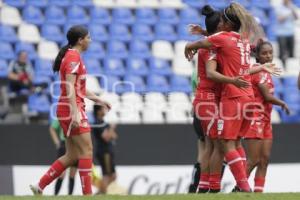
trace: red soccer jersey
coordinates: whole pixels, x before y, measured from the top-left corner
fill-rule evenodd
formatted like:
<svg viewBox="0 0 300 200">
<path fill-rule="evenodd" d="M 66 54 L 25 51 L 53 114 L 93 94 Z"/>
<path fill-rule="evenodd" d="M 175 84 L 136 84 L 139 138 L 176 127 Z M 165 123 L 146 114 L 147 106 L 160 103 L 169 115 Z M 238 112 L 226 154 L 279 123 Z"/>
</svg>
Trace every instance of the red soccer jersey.
<svg viewBox="0 0 300 200">
<path fill-rule="evenodd" d="M 75 89 L 76 97 L 76 102 L 79 108 L 84 108 L 85 106 L 84 99 L 86 95 L 86 69 L 78 51 L 73 49 L 68 49 L 62 61 L 60 68 L 60 72 L 61 86 L 60 84 L 61 91 L 61 95 L 59 101 L 65 103 L 69 103 L 69 97 L 68 99 L 67 95 L 66 86 L 67 88 L 66 79 L 66 75 L 68 74 L 72 74 L 76 75 Z"/>
<path fill-rule="evenodd" d="M 217 57 L 217 61 L 219 65 L 221 73 L 227 76 L 231 77 L 242 76 L 246 81 L 251 82 L 251 77 L 249 73 L 250 61 L 250 45 L 248 41 L 240 39 L 240 34 L 233 32 L 220 32 L 215 34 L 208 37 L 208 40 L 217 51 L 218 56 Z M 244 88 L 239 88 L 231 84 L 222 84 L 222 90 L 221 94 L 222 98 L 224 97 L 229 98 L 236 97 L 253 95 L 252 87 Z"/>
<path fill-rule="evenodd" d="M 255 98 L 255 102 L 263 104 L 264 108 L 263 119 L 265 121 L 270 121 L 271 118 L 272 104 L 265 101 L 264 102 L 264 98 L 259 89 L 258 85 L 261 84 L 266 84 L 269 89 L 269 93 L 273 95 L 274 93 L 274 86 L 272 78 L 270 74 L 266 72 L 262 71 L 261 72 L 253 74 L 252 75 L 252 85 L 254 93 Z"/>
</svg>

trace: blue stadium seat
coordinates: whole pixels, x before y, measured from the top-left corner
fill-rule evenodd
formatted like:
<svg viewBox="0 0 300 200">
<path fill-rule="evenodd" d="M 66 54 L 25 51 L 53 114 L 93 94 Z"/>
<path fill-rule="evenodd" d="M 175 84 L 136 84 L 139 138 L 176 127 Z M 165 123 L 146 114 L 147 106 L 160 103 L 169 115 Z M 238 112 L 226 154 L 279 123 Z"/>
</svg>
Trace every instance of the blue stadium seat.
<svg viewBox="0 0 300 200">
<path fill-rule="evenodd" d="M 8 5 L 14 7 L 21 8 L 25 6 L 25 1 L 23 0 L 4 0 L 3 2 Z"/>
<path fill-rule="evenodd" d="M 127 26 L 128 25 L 122 24 L 113 24 L 109 26 L 109 31 L 111 39 L 116 40 L 122 41 L 126 41 L 126 42 L 130 41 L 131 37 L 131 35 Z"/>
<path fill-rule="evenodd" d="M 34 95 L 30 95 L 28 99 L 28 108 L 30 112 L 47 113 L 49 112 L 50 108 L 51 105 L 48 97 L 46 96 L 48 95 L 38 94 L 32 94 Z"/>
<path fill-rule="evenodd" d="M 29 5 L 37 7 L 43 8 L 47 6 L 48 6 L 48 0 L 27 0 L 26 3 L 26 5 Z"/>
<path fill-rule="evenodd" d="M 13 27 L 6 25 L 0 25 L 0 41 L 9 42 L 14 42 L 18 41 L 18 38 L 16 33 Z"/>
<path fill-rule="evenodd" d="M 60 29 L 60 27 L 56 25 L 52 24 L 44 24 L 41 29 L 41 36 L 46 39 L 52 41 L 59 43 L 63 42 L 65 38 L 65 37 Z"/>
<path fill-rule="evenodd" d="M 200 19 L 201 19 L 199 15 L 199 11 L 193 8 L 187 8 L 180 10 L 180 23 L 191 24 L 189 23 L 195 24 L 199 24 Z"/>
<path fill-rule="evenodd" d="M 281 110 L 280 109 L 281 117 L 282 122 L 289 123 L 299 123 L 300 121 L 300 107 L 299 103 L 297 104 L 290 104 L 288 105 L 290 109 L 291 112 L 290 115 L 288 115 Z"/>
<path fill-rule="evenodd" d="M 176 41 L 177 39 L 177 35 L 175 31 L 173 26 L 169 24 L 156 24 L 155 29 L 155 36 L 157 40 L 166 40 L 172 42 Z"/>
<path fill-rule="evenodd" d="M 292 104 L 296 103 L 300 104 L 300 95 L 297 87 L 295 87 L 287 86 L 283 91 L 283 100 L 288 104 Z"/>
<path fill-rule="evenodd" d="M 254 7 L 256 8 L 251 8 L 250 12 L 251 14 L 259 19 L 259 23 L 263 26 L 265 26 L 269 25 L 269 19 L 264 10 Z"/>
<path fill-rule="evenodd" d="M 105 74 L 109 75 L 118 76 L 124 76 L 126 72 L 125 69 L 124 65 L 121 59 L 115 58 L 105 58 L 104 61 L 104 70 Z"/>
<path fill-rule="evenodd" d="M 105 50 L 102 44 L 98 42 L 91 42 L 88 49 L 84 54 L 85 60 L 92 58 L 96 59 L 100 59 L 105 57 L 106 53 L 105 54 Z"/>
<path fill-rule="evenodd" d="M 188 31 L 188 25 L 186 24 L 179 24 L 177 27 L 178 39 L 181 40 L 193 41 L 198 39 L 201 38 L 197 35 L 191 35 Z"/>
<path fill-rule="evenodd" d="M 201 8 L 206 4 L 206 0 L 184 0 L 182 1 L 191 7 L 197 8 Z"/>
<path fill-rule="evenodd" d="M 297 77 L 292 76 L 289 76 L 285 77 L 282 79 L 284 88 L 290 87 L 297 88 Z"/>
<path fill-rule="evenodd" d="M 102 74 L 103 74 L 103 72 L 101 68 L 100 63 L 98 59 L 85 59 L 85 61 L 84 62 L 87 69 L 87 73 L 91 75 L 97 76 L 98 74 L 98 76 Z"/>
<path fill-rule="evenodd" d="M 146 86 L 144 81 L 142 77 L 141 76 L 131 75 L 126 75 L 124 79 L 124 83 L 128 83 L 124 85 L 124 92 L 128 92 L 145 93 L 146 91 Z"/>
<path fill-rule="evenodd" d="M 165 76 L 158 75 L 154 74 L 152 74 L 147 77 L 147 90 L 150 92 L 155 92 L 168 93 L 170 91 L 170 87 Z"/>
<path fill-rule="evenodd" d="M 72 4 L 77 6 L 84 7 L 92 7 L 94 5 L 92 0 L 72 0 L 72 2 L 71 0 Z"/>
<path fill-rule="evenodd" d="M 49 0 L 48 3 L 50 5 L 54 5 L 60 7 L 67 7 L 71 5 L 70 0 Z"/>
<path fill-rule="evenodd" d="M 69 23 L 80 24 L 87 24 L 89 21 L 89 19 L 84 9 L 78 6 L 73 6 L 67 10 L 67 14 L 68 20 Z"/>
<path fill-rule="evenodd" d="M 18 42 L 17 44 L 16 42 L 15 49 L 15 53 L 17 54 L 21 51 L 26 51 L 28 54 L 29 59 L 31 59 L 32 60 L 37 58 L 37 54 L 35 49 L 33 45 L 34 44 L 23 42 Z"/>
<path fill-rule="evenodd" d="M 228 0 L 217 1 L 215 0 L 207 0 L 207 4 L 212 6 L 213 8 L 221 10 L 222 9 L 223 9 L 229 5 L 230 1 Z"/>
<path fill-rule="evenodd" d="M 104 42 L 108 40 L 109 36 L 106 29 L 104 25 L 96 24 L 98 25 L 93 24 L 92 23 L 89 27 L 90 34 L 93 41 L 95 41 Z"/>
<path fill-rule="evenodd" d="M 52 67 L 53 61 L 38 58 L 38 59 L 35 60 L 35 63 L 34 67 L 35 71 L 35 76 L 52 77 L 54 74 L 52 70 Z"/>
<path fill-rule="evenodd" d="M 153 74 L 164 75 L 164 76 L 168 76 L 172 74 L 172 70 L 170 65 L 168 61 L 163 59 L 152 57 L 149 61 L 150 72 Z"/>
<path fill-rule="evenodd" d="M 144 24 L 153 25 L 156 23 L 157 23 L 157 18 L 155 13 L 153 9 L 149 8 L 140 8 L 136 10 L 136 23 Z"/>
<path fill-rule="evenodd" d="M 8 75 L 8 64 L 6 60 L 0 59 L 0 78 L 6 78 Z"/>
<path fill-rule="evenodd" d="M 300 7 L 300 0 L 293 0 L 293 2 L 296 6 Z"/>
<path fill-rule="evenodd" d="M 133 57 L 143 58 L 147 58 L 151 57 L 151 52 L 147 43 L 142 41 L 137 40 L 133 40 L 133 42 L 132 40 L 129 46 L 130 50 L 130 55 Z"/>
<path fill-rule="evenodd" d="M 271 0 L 251 0 L 253 1 L 249 1 L 251 2 L 251 6 L 254 7 L 262 8 L 263 9 L 267 10 L 271 8 L 270 1 Z"/>
<path fill-rule="evenodd" d="M 108 10 L 100 7 L 94 7 L 90 9 L 90 22 L 93 24 L 103 24 L 107 25 L 111 23 L 111 18 Z"/>
<path fill-rule="evenodd" d="M 37 25 L 40 25 L 44 23 L 44 17 L 40 9 L 36 7 L 30 6 L 28 6 L 23 9 L 22 16 L 23 20 L 24 20 L 29 23 Z"/>
<path fill-rule="evenodd" d="M 248 8 L 249 8 L 250 4 L 250 1 L 248 0 L 236 0 L 233 2 L 236 2 L 242 5 L 243 7 Z"/>
<path fill-rule="evenodd" d="M 177 15 L 176 10 L 171 8 L 161 8 L 163 9 L 159 9 L 158 12 L 159 19 L 159 23 L 162 23 L 173 24 L 173 25 L 178 23 L 179 19 Z"/>
<path fill-rule="evenodd" d="M 123 87 L 121 79 L 117 76 L 108 75 L 110 76 L 106 76 L 106 80 L 104 83 L 103 79 L 100 80 L 101 88 L 104 88 L 102 89 L 109 91 L 107 92 L 111 92 L 118 93 L 118 94 L 123 92 Z"/>
<path fill-rule="evenodd" d="M 0 42 L 0 59 L 15 59 L 15 55 L 12 45 L 9 43 L 4 42 Z"/>
<path fill-rule="evenodd" d="M 171 78 L 170 82 L 171 88 L 172 91 L 179 92 L 191 93 L 192 91 L 192 87 L 191 87 L 189 79 L 186 77 L 177 75 L 173 75 Z"/>
<path fill-rule="evenodd" d="M 275 28 L 276 28 L 274 24 L 275 23 L 270 22 L 272 23 L 266 27 L 266 31 L 267 37 L 269 41 L 275 41 L 277 40 L 277 36 L 275 35 L 276 31 Z"/>
<path fill-rule="evenodd" d="M 283 92 L 283 87 L 280 79 L 278 78 L 274 78 L 273 76 L 272 80 L 273 78 L 273 81 L 275 89 L 275 93 L 281 94 L 282 90 Z"/>
<path fill-rule="evenodd" d="M 132 34 L 135 39 L 138 39 L 143 41 L 152 42 L 154 39 L 154 35 L 152 30 L 150 26 L 145 24 L 135 24 L 133 27 Z"/>
<path fill-rule="evenodd" d="M 133 24 L 135 20 L 135 19 L 130 9 L 124 8 L 116 8 L 112 10 L 113 21 L 116 23 L 126 24 L 130 25 L 128 24 Z"/>
<path fill-rule="evenodd" d="M 124 43 L 120 41 L 113 40 L 113 41 L 108 42 L 107 47 L 107 53 L 109 57 L 118 58 L 127 58 L 128 54 L 128 53 L 125 43 Z"/>
<path fill-rule="evenodd" d="M 48 8 L 47 8 L 45 12 L 45 18 L 46 18 L 45 22 L 48 24 L 53 24 L 62 25 L 66 23 L 66 17 L 64 13 L 63 9 L 56 6 L 52 6 Z"/>
<path fill-rule="evenodd" d="M 127 70 L 126 70 L 129 74 L 141 76 L 145 76 L 149 73 L 149 69 L 148 68 L 145 60 L 141 58 L 129 57 L 126 61 Z"/>
</svg>

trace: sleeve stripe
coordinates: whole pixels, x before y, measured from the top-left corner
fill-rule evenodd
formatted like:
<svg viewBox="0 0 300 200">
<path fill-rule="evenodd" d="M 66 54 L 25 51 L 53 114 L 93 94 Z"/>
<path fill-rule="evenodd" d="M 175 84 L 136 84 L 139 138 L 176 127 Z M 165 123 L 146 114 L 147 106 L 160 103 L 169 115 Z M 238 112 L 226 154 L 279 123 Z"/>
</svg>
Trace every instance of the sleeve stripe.
<svg viewBox="0 0 300 200">
<path fill-rule="evenodd" d="M 74 68 L 71 72 L 72 73 L 78 72 L 77 71 L 80 65 L 80 61 Z"/>
</svg>

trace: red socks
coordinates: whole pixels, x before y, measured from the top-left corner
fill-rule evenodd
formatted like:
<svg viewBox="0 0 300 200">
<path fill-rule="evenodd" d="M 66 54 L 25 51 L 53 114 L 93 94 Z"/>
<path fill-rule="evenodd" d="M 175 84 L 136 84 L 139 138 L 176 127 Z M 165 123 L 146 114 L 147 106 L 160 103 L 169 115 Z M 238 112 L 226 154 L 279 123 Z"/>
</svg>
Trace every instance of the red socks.
<svg viewBox="0 0 300 200">
<path fill-rule="evenodd" d="M 83 194 L 86 195 L 91 195 L 92 193 L 92 179 L 91 175 L 92 163 L 92 159 L 88 158 L 83 159 L 82 157 L 78 162 L 78 169 L 81 181 L 82 189 Z"/>
<path fill-rule="evenodd" d="M 200 189 L 209 189 L 209 173 L 201 173 L 200 178 L 199 184 L 198 187 Z"/>
<path fill-rule="evenodd" d="M 250 188 L 249 184 L 247 180 L 247 177 L 244 165 L 243 164 L 242 160 L 238 152 L 239 151 L 233 150 L 225 154 L 225 157 L 227 162 L 234 177 L 237 183 L 237 186 L 241 189 L 245 191 L 251 191 Z"/>
<path fill-rule="evenodd" d="M 42 190 L 48 185 L 55 179 L 62 174 L 62 173 L 65 169 L 65 168 L 59 160 L 56 160 L 51 166 L 49 170 L 43 176 L 40 180 L 39 184 L 38 185 L 41 190 Z"/>
<path fill-rule="evenodd" d="M 265 179 L 264 177 L 255 177 L 254 181 L 255 183 L 254 188 L 254 192 L 260 193 L 263 192 L 264 189 Z"/>
<path fill-rule="evenodd" d="M 220 190 L 221 186 L 221 174 L 210 174 L 209 179 L 209 188 L 213 190 Z"/>
<path fill-rule="evenodd" d="M 246 154 L 243 147 L 241 146 L 236 149 L 240 156 L 244 165 L 246 173 L 247 175 L 247 163 Z"/>
</svg>

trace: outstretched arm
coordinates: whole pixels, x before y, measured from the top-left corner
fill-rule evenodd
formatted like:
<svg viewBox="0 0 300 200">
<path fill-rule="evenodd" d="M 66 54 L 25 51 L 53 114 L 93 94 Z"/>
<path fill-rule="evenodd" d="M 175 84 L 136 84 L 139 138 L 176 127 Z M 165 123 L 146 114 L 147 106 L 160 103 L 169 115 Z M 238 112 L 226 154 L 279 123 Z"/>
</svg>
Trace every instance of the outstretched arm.
<svg viewBox="0 0 300 200">
<path fill-rule="evenodd" d="M 196 54 L 197 50 L 202 48 L 203 49 L 208 49 L 213 45 L 206 39 L 202 40 L 201 40 L 193 42 L 189 42 L 185 47 L 185 56 L 190 62 L 195 54 Z"/>
<path fill-rule="evenodd" d="M 93 101 L 97 104 L 105 106 L 109 111 L 111 107 L 111 105 L 107 102 L 105 101 L 100 99 L 100 97 L 99 97 L 94 93 L 90 91 L 87 89 L 86 92 L 86 98 L 87 98 Z"/>
</svg>

